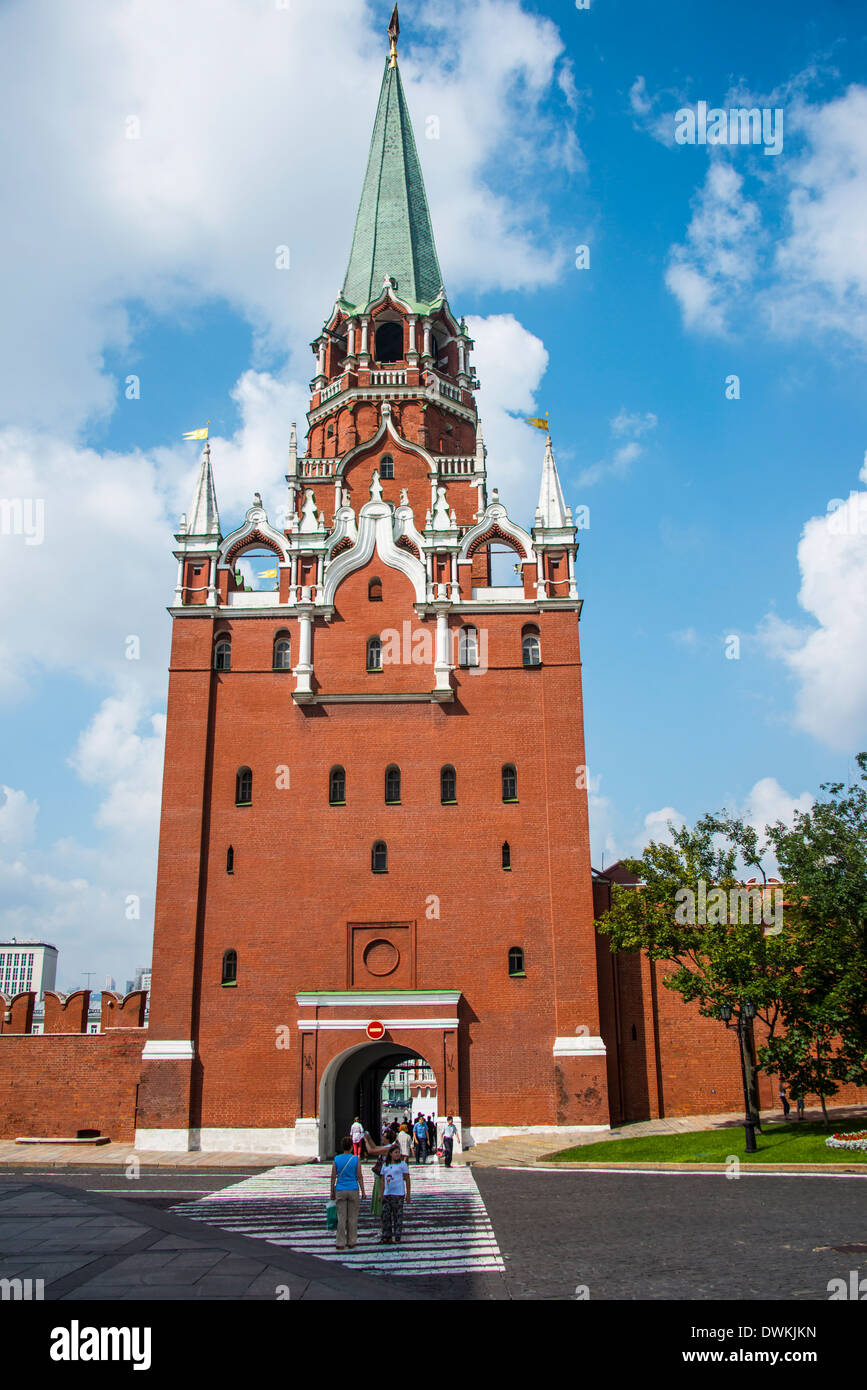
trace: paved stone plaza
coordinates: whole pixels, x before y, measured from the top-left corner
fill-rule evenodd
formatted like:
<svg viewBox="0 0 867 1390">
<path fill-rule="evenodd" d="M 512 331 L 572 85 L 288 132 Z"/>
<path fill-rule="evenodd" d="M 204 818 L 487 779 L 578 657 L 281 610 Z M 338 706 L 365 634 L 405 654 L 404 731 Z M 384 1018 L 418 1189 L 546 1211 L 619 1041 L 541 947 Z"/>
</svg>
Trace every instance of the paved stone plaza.
<svg viewBox="0 0 867 1390">
<path fill-rule="evenodd" d="M 402 1274 L 394 1273 L 396 1251 L 377 1247 L 377 1227 L 365 1202 L 357 1256 L 337 1256 L 323 1222 L 329 1175 L 322 1167 L 151 1172 L 131 1182 L 115 1170 L 46 1175 L 38 1172 L 0 1173 L 0 1278 L 44 1279 L 47 1300 L 274 1300 L 280 1297 L 313 1300 L 565 1300 L 586 1293 L 591 1300 L 827 1301 L 829 1279 L 867 1274 L 867 1208 L 863 1176 L 748 1173 L 731 1180 L 722 1173 L 642 1173 L 531 1169 L 435 1172 L 433 1164 L 415 1173 L 417 1199 L 407 1214 Z"/>
</svg>

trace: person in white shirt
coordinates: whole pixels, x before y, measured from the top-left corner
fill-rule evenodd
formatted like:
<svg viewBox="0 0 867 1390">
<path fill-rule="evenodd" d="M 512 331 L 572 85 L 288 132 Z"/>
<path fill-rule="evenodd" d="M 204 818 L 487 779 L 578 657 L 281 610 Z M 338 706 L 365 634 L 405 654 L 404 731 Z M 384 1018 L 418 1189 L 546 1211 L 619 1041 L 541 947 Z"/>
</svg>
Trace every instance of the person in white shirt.
<svg viewBox="0 0 867 1390">
<path fill-rule="evenodd" d="M 443 1129 L 442 1137 L 446 1168 L 451 1167 L 454 1141 L 458 1134 L 457 1128 L 453 1122 L 453 1118 L 450 1114 L 447 1118 L 447 1122 Z"/>
<path fill-rule="evenodd" d="M 395 1143 L 389 1151 L 382 1168 L 383 1197 L 382 1202 L 382 1230 L 381 1243 L 401 1243 L 404 1209 L 404 1204 L 409 1205 L 411 1201 L 411 1188 L 409 1167 L 402 1157 L 399 1144 Z"/>
<path fill-rule="evenodd" d="M 352 1142 L 352 1151 L 355 1156 L 359 1157 L 361 1154 L 361 1147 L 364 1134 L 364 1130 L 358 1117 L 356 1116 L 350 1129 L 350 1135 Z"/>
</svg>

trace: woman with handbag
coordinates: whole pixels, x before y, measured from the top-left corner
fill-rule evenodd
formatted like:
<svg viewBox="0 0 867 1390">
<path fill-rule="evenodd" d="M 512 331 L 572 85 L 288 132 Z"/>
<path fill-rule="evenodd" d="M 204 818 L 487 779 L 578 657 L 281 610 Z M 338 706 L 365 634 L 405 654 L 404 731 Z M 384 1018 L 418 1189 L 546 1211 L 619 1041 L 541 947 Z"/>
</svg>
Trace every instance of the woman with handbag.
<svg viewBox="0 0 867 1390">
<path fill-rule="evenodd" d="M 357 1243 L 358 1220 L 360 1200 L 365 1194 L 360 1158 L 352 1153 L 352 1138 L 348 1136 L 342 1140 L 342 1153 L 334 1157 L 331 1175 L 331 1201 L 336 1202 L 337 1214 L 336 1249 L 343 1250 L 348 1245 L 351 1250 Z"/>
</svg>

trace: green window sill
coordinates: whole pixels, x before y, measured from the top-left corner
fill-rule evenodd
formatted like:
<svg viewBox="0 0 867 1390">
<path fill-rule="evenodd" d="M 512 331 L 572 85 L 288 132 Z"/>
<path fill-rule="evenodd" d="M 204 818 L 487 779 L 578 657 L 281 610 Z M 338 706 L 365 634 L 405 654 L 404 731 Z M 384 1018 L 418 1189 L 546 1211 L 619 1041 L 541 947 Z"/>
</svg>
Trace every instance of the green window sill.
<svg viewBox="0 0 867 1390">
<path fill-rule="evenodd" d="M 389 873 L 387 869 L 378 869 L 374 868 L 371 873 L 378 874 L 385 874 Z"/>
<path fill-rule="evenodd" d="M 457 799 L 452 799 L 450 800 L 441 800 L 441 805 L 458 805 Z"/>
<path fill-rule="evenodd" d="M 523 971 L 519 972 L 509 972 L 509 978 L 515 979 L 518 978 L 526 978 L 526 972 Z"/>
<path fill-rule="evenodd" d="M 232 988 L 237 987 L 237 981 L 221 981 L 221 988 Z"/>
<path fill-rule="evenodd" d="M 383 667 L 373 668 L 367 667 L 367 674 L 383 674 Z"/>
<path fill-rule="evenodd" d="M 248 807 L 252 805 L 252 801 L 239 802 L 235 801 L 236 808 L 244 808 Z"/>
<path fill-rule="evenodd" d="M 337 801 L 329 801 L 329 805 L 334 806 L 346 806 L 346 800 Z"/>
</svg>

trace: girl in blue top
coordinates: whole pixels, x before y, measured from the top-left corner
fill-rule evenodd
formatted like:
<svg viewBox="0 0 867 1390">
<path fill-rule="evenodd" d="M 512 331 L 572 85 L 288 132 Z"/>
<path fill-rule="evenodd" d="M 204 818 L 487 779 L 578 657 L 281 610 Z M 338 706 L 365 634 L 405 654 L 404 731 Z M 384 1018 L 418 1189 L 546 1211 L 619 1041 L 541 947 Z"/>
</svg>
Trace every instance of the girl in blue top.
<svg viewBox="0 0 867 1390">
<path fill-rule="evenodd" d="M 347 1245 L 351 1249 L 357 1244 L 358 1220 L 360 1198 L 366 1196 L 360 1159 L 352 1153 L 352 1138 L 348 1136 L 342 1140 L 342 1153 L 334 1157 L 331 1175 L 331 1199 L 336 1202 L 338 1217 L 336 1240 L 336 1250 L 343 1250 Z"/>
</svg>

